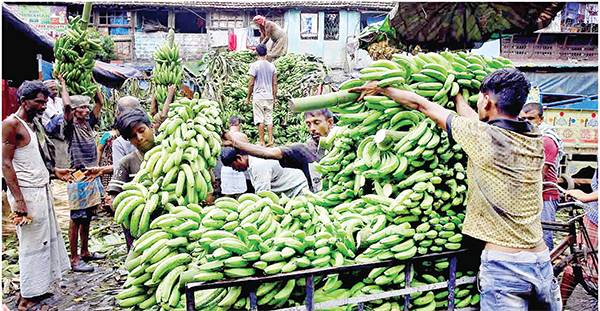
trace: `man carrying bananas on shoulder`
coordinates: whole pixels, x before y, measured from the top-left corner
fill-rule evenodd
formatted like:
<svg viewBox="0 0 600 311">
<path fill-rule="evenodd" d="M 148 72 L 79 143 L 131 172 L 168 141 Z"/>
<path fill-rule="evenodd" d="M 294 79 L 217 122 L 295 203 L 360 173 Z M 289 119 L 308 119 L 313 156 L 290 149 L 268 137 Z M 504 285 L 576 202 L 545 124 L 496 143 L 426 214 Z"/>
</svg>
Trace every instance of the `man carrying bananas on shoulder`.
<svg viewBox="0 0 600 311">
<path fill-rule="evenodd" d="M 485 245 L 481 254 L 481 263 L 478 281 L 481 293 L 481 310 L 523 310 L 529 307 L 542 310 L 561 310 L 561 300 L 559 288 L 554 277 L 548 249 L 542 238 L 542 229 L 540 219 L 542 208 L 542 169 L 544 161 L 542 136 L 535 128 L 518 117 L 527 97 L 530 85 L 521 71 L 513 69 L 500 69 L 486 76 L 481 85 L 477 103 L 478 112 L 470 108 L 461 94 L 456 97 L 457 114 L 417 94 L 391 87 L 380 88 L 375 81 L 349 90 L 353 92 L 361 92 L 358 102 L 367 95 L 382 94 L 409 108 L 418 110 L 434 120 L 442 129 L 446 130 L 451 141 L 459 143 L 468 156 L 468 189 L 466 215 L 462 232 Z"/>
<path fill-rule="evenodd" d="M 113 163 L 114 169 L 114 173 L 107 188 L 107 194 L 110 195 L 110 202 L 112 202 L 117 195 L 123 191 L 123 185 L 131 181 L 139 171 L 145 152 L 153 148 L 155 144 L 154 139 L 155 132 L 166 118 L 169 111 L 169 107 L 172 102 L 175 95 L 176 85 L 169 85 L 167 98 L 163 107 L 161 114 L 156 114 L 152 123 L 147 113 L 140 107 L 139 102 L 131 108 L 123 110 L 117 117 L 115 121 L 115 127 L 119 132 L 122 138 L 131 143 L 136 149 L 135 151 L 126 155 L 120 159 L 118 163 Z M 133 238 L 128 230 L 123 227 L 125 237 L 128 249 L 130 249 L 133 242 Z M 137 99 L 132 97 L 127 100 L 137 102 Z M 153 112 L 158 111 L 153 108 Z"/>
<path fill-rule="evenodd" d="M 316 192 L 321 191 L 321 175 L 314 167 L 314 163 L 319 161 L 324 155 L 324 150 L 319 149 L 319 141 L 321 137 L 326 137 L 333 126 L 333 118 L 330 109 L 321 109 L 305 112 L 305 121 L 311 136 L 305 143 L 294 144 L 290 146 L 272 147 L 271 148 L 255 145 L 236 139 L 227 133 L 224 134 L 224 139 L 223 144 L 226 146 L 231 146 L 242 151 L 246 152 L 250 155 L 262 158 L 279 160 L 280 165 L 283 167 L 300 169 L 304 173 L 311 191 Z"/>
</svg>

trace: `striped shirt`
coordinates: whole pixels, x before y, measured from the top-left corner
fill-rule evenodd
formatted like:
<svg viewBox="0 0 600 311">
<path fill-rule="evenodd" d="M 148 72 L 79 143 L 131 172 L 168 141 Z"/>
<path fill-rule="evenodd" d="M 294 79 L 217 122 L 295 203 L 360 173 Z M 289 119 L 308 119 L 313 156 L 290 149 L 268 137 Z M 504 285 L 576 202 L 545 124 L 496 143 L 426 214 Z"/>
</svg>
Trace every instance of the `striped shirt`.
<svg viewBox="0 0 600 311">
<path fill-rule="evenodd" d="M 65 125 L 64 134 L 68 144 L 71 168 L 78 169 L 82 169 L 86 167 L 93 167 L 97 166 L 97 159 L 98 159 L 93 128 L 98 122 L 98 120 L 92 112 L 87 122 L 79 124 L 72 121 L 74 120 L 69 121 L 65 120 Z"/>
</svg>

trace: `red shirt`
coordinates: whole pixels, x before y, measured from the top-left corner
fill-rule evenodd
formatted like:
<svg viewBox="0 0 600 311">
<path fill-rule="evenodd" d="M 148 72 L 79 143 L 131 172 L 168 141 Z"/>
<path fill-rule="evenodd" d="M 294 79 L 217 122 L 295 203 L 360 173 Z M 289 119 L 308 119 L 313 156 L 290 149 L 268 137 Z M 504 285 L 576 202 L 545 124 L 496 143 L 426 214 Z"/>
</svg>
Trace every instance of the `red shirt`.
<svg viewBox="0 0 600 311">
<path fill-rule="evenodd" d="M 237 35 L 236 37 L 235 33 L 230 33 L 228 34 L 228 38 L 229 50 L 231 51 L 235 51 L 237 47 Z"/>
<path fill-rule="evenodd" d="M 556 183 L 557 179 L 557 166 L 556 159 L 558 155 L 558 147 L 554 141 L 554 140 L 547 136 L 543 136 L 544 152 L 545 157 L 544 164 L 548 166 L 546 174 L 544 174 L 543 179 L 544 182 L 552 182 Z M 551 199 L 556 200 L 559 198 L 559 194 L 558 190 L 552 187 L 544 187 L 543 200 L 549 200 Z M 545 190 L 546 188 L 550 188 L 554 190 Z"/>
</svg>

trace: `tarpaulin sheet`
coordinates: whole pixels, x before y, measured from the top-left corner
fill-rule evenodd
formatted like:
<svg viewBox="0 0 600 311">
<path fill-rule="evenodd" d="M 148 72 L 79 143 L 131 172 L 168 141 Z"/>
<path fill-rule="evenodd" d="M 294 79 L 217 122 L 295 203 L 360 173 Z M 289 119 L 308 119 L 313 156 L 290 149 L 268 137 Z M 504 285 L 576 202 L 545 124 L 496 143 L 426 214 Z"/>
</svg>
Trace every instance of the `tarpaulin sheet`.
<svg viewBox="0 0 600 311">
<path fill-rule="evenodd" d="M 589 96 L 598 94 L 598 72 L 567 72 L 545 73 L 524 72 L 525 76 L 531 84 L 539 87 L 541 92 L 546 93 L 573 94 L 585 95 Z"/>
<path fill-rule="evenodd" d="M 114 88 L 120 88 L 123 83 L 126 79 L 131 78 L 143 78 L 144 74 L 140 71 L 132 67 L 108 63 L 103 62 L 99 61 L 95 61 L 94 70 L 94 77 L 98 83 Z"/>
</svg>

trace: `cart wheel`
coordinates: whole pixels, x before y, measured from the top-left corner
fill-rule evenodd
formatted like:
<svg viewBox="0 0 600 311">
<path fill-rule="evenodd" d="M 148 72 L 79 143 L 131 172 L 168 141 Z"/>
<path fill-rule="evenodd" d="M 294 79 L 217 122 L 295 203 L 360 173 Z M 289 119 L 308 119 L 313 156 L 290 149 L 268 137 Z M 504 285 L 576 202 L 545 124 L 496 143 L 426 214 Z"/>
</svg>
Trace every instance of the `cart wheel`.
<svg viewBox="0 0 600 311">
<path fill-rule="evenodd" d="M 566 190 L 567 189 L 574 189 L 575 187 L 574 181 L 570 175 L 562 174 L 561 177 L 567 184 Z"/>
</svg>

